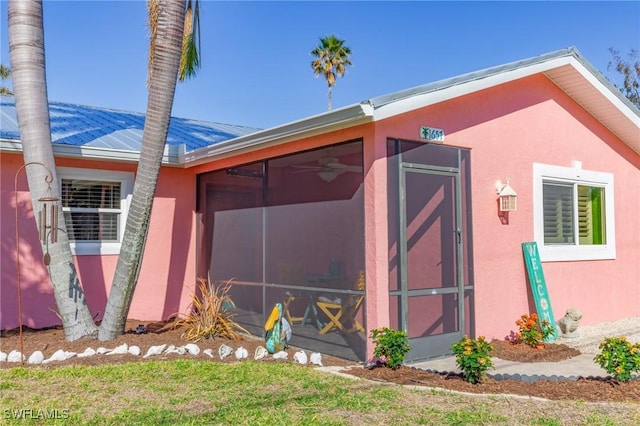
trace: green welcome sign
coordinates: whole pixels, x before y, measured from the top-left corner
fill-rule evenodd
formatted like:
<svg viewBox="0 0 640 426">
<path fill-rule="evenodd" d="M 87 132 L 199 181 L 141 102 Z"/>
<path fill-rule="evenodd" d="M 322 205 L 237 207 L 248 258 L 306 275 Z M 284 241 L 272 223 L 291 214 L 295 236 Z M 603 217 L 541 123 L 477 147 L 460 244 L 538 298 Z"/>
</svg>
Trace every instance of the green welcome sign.
<svg viewBox="0 0 640 426">
<path fill-rule="evenodd" d="M 524 242 L 522 248 L 526 267 L 539 321 L 545 320 L 554 327 L 555 333 L 544 340 L 548 341 L 552 341 L 556 339 L 558 335 L 558 328 L 556 324 L 551 306 L 546 284 L 539 256 L 538 248 L 536 242 Z"/>
</svg>

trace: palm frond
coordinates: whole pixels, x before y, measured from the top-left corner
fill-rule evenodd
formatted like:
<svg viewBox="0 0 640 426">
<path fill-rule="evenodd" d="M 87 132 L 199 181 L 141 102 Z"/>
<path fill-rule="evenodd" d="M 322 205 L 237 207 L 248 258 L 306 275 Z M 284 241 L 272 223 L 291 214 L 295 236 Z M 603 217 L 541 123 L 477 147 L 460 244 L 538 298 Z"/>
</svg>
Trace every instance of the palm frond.
<svg viewBox="0 0 640 426">
<path fill-rule="evenodd" d="M 149 40 L 148 72 L 147 79 L 147 87 L 150 84 L 154 61 L 155 55 L 157 35 L 157 30 L 159 10 L 159 4 L 158 0 L 148 0 L 147 3 L 148 18 Z"/>
<path fill-rule="evenodd" d="M 185 12 L 185 22 L 183 36 L 183 41 L 180 64 L 179 77 L 179 81 L 183 81 L 196 75 L 200 67 L 200 34 L 199 11 L 199 0 L 187 0 Z"/>
</svg>

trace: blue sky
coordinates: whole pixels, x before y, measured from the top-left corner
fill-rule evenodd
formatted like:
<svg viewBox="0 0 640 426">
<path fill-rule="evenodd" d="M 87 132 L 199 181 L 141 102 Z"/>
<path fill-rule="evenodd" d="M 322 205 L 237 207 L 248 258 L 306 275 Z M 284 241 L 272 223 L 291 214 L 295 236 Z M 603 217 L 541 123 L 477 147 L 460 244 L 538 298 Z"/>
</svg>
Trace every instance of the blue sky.
<svg viewBox="0 0 640 426">
<path fill-rule="evenodd" d="M 607 72 L 611 45 L 625 54 L 640 47 L 640 2 L 556 2 L 544 1 L 524 2 L 442 2 L 422 1 L 400 2 L 365 1 L 343 2 L 201 1 L 202 69 L 196 78 L 178 85 L 173 111 L 174 116 L 267 128 L 324 112 L 327 108 L 327 89 L 325 79 L 313 77 L 310 52 L 318 43 L 319 38 L 334 33 L 352 49 L 352 65 L 344 78 L 338 79 L 333 96 L 334 109 L 377 96 L 442 79 L 574 46 L 598 69 L 610 78 L 616 75 Z M 44 12 L 48 91 L 50 100 L 143 112 L 146 106 L 147 36 L 145 1 L 66 1 L 44 0 Z M 0 0 L 0 61 L 9 65 L 7 26 L 7 0 Z"/>
</svg>

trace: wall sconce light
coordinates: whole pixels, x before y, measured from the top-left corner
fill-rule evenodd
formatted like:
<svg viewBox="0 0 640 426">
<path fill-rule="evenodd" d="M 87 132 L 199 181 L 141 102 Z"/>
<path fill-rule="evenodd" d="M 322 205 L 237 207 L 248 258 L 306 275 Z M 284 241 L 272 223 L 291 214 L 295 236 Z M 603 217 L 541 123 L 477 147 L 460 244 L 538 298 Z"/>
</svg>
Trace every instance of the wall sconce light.
<svg viewBox="0 0 640 426">
<path fill-rule="evenodd" d="M 517 211 L 517 194 L 514 189 L 510 186 L 508 178 L 506 184 L 504 184 L 500 181 L 497 182 L 496 187 L 496 191 L 499 197 L 499 211 L 504 212 Z"/>
</svg>

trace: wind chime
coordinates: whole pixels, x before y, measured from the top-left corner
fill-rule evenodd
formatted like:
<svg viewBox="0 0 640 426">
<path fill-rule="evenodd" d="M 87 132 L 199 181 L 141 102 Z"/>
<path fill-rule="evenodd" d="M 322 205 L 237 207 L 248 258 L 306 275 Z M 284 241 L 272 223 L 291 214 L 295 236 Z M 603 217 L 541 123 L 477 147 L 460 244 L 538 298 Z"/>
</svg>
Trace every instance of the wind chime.
<svg viewBox="0 0 640 426">
<path fill-rule="evenodd" d="M 43 196 L 37 199 L 41 204 L 41 208 L 37 215 L 38 220 L 39 238 L 42 243 L 47 249 L 43 260 L 47 267 L 50 263 L 50 256 L 48 252 L 48 246 L 47 239 L 52 244 L 57 243 L 58 221 L 58 207 L 56 203 L 59 199 L 54 193 L 51 187 L 53 180 L 53 173 L 47 166 L 39 162 L 30 162 L 25 164 L 16 172 L 14 184 L 15 209 L 16 249 L 16 268 L 18 297 L 17 298 L 19 322 L 19 335 L 21 360 L 24 365 L 24 354 L 22 330 L 23 329 L 21 295 L 21 283 L 19 237 L 18 191 L 17 187 L 18 177 L 19 173 L 28 166 L 33 165 L 39 165 L 43 167 L 49 172 L 45 179 L 48 188 Z M 47 211 L 48 206 L 50 209 L 50 219 L 48 224 Z"/>
<path fill-rule="evenodd" d="M 39 238 L 43 245 L 48 248 L 47 238 L 51 244 L 55 244 L 57 241 L 58 225 L 58 206 L 56 202 L 60 200 L 53 192 L 51 185 L 52 178 L 47 176 L 44 181 L 49 185 L 44 195 L 37 200 L 41 203 L 41 209 L 38 215 L 38 220 Z M 47 249 L 46 253 L 44 255 L 44 262 L 47 267 L 50 263 L 50 256 Z M 48 223 L 47 212 L 47 208 L 50 207 L 50 223 Z"/>
</svg>

